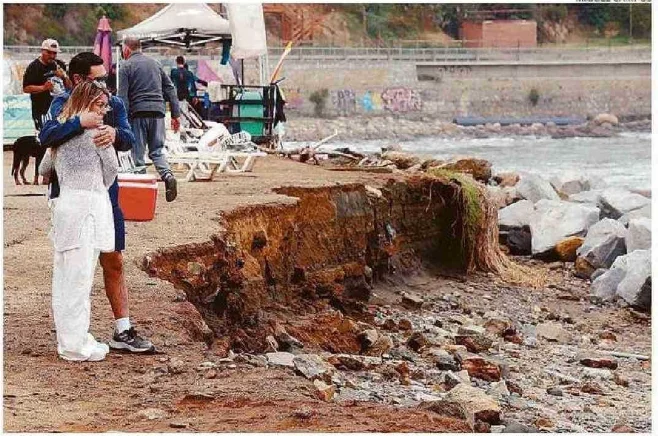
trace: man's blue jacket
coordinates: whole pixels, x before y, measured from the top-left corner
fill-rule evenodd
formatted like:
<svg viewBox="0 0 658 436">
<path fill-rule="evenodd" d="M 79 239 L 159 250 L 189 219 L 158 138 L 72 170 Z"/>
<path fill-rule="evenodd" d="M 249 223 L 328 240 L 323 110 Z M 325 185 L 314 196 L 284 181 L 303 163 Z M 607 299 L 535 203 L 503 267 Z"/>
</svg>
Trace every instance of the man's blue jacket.
<svg viewBox="0 0 658 436">
<path fill-rule="evenodd" d="M 68 91 L 53 100 L 50 107 L 47 120 L 39 134 L 39 138 L 42 146 L 50 148 L 54 146 L 58 146 L 84 131 L 80 123 L 79 117 L 75 116 L 62 123 L 57 119 L 70 95 Z M 112 110 L 107 113 L 104 118 L 104 124 L 108 125 L 116 129 L 116 138 L 114 144 L 115 151 L 130 151 L 135 141 L 135 138 L 130 126 L 124 104 L 121 99 L 115 96 L 111 96 L 109 103 Z"/>
<path fill-rule="evenodd" d="M 39 139 L 42 145 L 47 148 L 59 146 L 77 135 L 82 134 L 85 130 L 81 127 L 79 116 L 75 116 L 63 122 L 57 119 L 70 95 L 68 91 L 54 98 L 51 104 L 47 118 L 39 135 Z M 109 103 L 112 110 L 107 113 L 104 118 L 104 124 L 116 128 L 116 136 L 114 144 L 115 151 L 130 151 L 135 141 L 135 137 L 129 124 L 126 110 L 122 100 L 115 96 L 111 96 Z M 59 196 L 59 184 L 56 175 L 51 180 L 49 198 L 55 198 Z M 118 207 L 117 191 L 116 182 L 110 189 L 110 196 L 114 207 Z"/>
</svg>

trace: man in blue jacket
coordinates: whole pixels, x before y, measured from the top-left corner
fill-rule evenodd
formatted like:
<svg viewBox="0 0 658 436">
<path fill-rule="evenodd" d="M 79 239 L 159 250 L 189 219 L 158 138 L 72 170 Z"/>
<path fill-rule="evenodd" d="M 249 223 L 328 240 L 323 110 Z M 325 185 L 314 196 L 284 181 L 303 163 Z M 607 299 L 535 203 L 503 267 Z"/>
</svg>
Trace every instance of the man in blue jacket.
<svg viewBox="0 0 658 436">
<path fill-rule="evenodd" d="M 104 117 L 88 112 L 61 122 L 57 119 L 70 94 L 66 92 L 53 100 L 45 123 L 39 135 L 42 145 L 46 147 L 57 146 L 82 133 L 88 128 L 98 128 L 94 138 L 94 144 L 101 147 L 112 144 L 117 151 L 130 151 L 135 141 L 123 103 L 117 96 L 111 96 L 110 103 L 111 109 Z M 103 271 L 106 293 L 114 314 L 116 329 L 109 344 L 111 348 L 137 352 L 153 351 L 154 347 L 151 342 L 139 336 L 131 325 L 129 318 L 128 293 L 124 278 L 122 252 L 125 248 L 125 233 L 124 218 L 118 203 L 118 184 L 116 179 L 109 190 L 114 216 L 115 238 L 115 251 L 111 253 L 100 253 L 100 261 Z M 86 80 L 104 81 L 107 74 L 104 67 L 102 58 L 90 52 L 83 52 L 72 58 L 69 67 L 69 74 L 74 86 Z M 49 195 L 50 199 L 58 197 L 59 189 L 56 174 L 52 174 L 50 180 Z"/>
</svg>

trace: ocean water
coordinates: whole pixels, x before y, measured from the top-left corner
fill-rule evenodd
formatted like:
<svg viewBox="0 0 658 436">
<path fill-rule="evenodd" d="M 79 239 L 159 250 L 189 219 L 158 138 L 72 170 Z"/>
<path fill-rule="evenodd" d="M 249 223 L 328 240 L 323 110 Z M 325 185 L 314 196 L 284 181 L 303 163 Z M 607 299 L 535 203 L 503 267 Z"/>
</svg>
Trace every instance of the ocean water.
<svg viewBox="0 0 658 436">
<path fill-rule="evenodd" d="M 602 177 L 610 186 L 622 186 L 639 189 L 651 189 L 651 133 L 626 132 L 612 138 L 575 138 L 553 139 L 549 137 L 533 137 L 525 136 L 459 139 L 436 137 L 423 137 L 408 141 L 384 140 L 360 141 L 331 141 L 324 148 L 347 147 L 355 151 L 370 152 L 381 151 L 381 147 L 392 144 L 400 144 L 404 150 L 441 159 L 462 155 L 473 156 L 491 161 L 494 173 L 508 171 L 520 172 L 524 171 L 536 173 L 546 178 L 559 174 L 570 173 Z"/>
</svg>

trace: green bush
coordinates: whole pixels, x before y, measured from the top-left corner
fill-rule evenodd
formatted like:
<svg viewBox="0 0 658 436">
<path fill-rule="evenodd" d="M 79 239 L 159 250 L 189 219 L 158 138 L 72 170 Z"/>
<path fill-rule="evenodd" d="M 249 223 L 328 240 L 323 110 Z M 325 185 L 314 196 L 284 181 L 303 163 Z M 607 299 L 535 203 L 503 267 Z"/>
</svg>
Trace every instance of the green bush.
<svg viewBox="0 0 658 436">
<path fill-rule="evenodd" d="M 549 5 L 543 8 L 542 9 L 542 19 L 546 20 L 560 23 L 565 20 L 568 15 L 568 9 L 567 5 L 563 4 L 557 5 Z"/>
<path fill-rule="evenodd" d="M 309 97 L 309 99 L 314 105 L 314 112 L 316 116 L 320 117 L 324 116 L 324 112 L 326 107 L 326 103 L 328 99 L 329 93 L 328 89 L 315 90 Z"/>
</svg>

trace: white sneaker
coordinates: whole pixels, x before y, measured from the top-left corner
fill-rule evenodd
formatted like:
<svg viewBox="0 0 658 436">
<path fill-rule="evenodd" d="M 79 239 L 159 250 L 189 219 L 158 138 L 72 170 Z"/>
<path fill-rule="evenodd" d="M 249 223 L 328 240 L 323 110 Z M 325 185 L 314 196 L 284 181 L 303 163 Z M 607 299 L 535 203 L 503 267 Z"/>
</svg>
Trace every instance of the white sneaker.
<svg viewBox="0 0 658 436">
<path fill-rule="evenodd" d="M 107 344 L 103 343 L 97 343 L 95 348 L 92 352 L 90 356 L 87 360 L 88 361 L 92 361 L 92 362 L 104 360 L 106 356 L 109 352 L 109 347 Z"/>
</svg>

